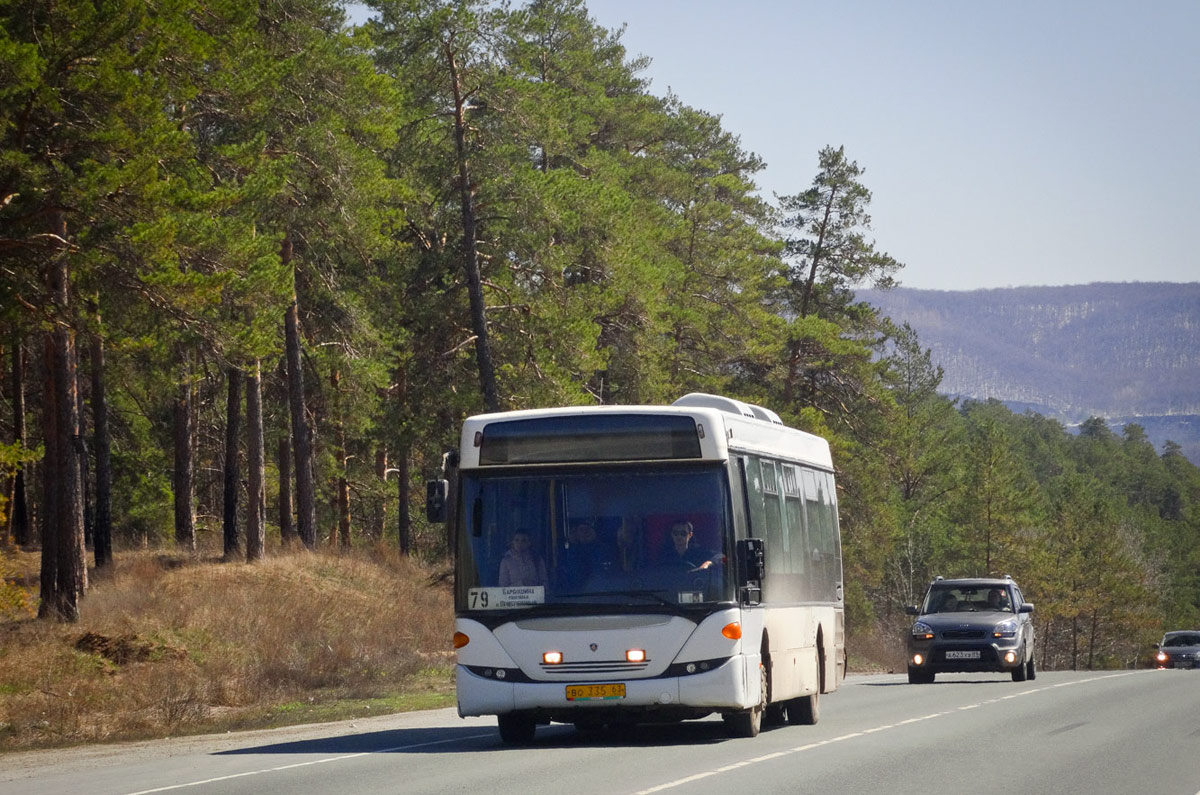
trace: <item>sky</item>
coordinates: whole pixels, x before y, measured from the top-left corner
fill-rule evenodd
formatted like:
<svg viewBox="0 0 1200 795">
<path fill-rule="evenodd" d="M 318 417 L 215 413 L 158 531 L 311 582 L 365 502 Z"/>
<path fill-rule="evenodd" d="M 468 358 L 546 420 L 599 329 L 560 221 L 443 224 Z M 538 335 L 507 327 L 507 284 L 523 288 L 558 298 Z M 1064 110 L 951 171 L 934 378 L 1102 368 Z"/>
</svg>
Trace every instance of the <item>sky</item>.
<svg viewBox="0 0 1200 795">
<path fill-rule="evenodd" d="M 870 239 L 905 266 L 897 278 L 906 287 L 948 290 L 1133 281 L 1200 282 L 1200 0 L 998 0 L 789 2 L 774 0 L 586 0 L 591 18 L 608 29 L 626 25 L 622 40 L 631 56 L 648 55 L 649 92 L 663 97 L 670 90 L 688 105 L 722 116 L 723 126 L 768 164 L 756 177 L 764 196 L 796 194 L 812 185 L 821 148 L 839 145 L 864 171 L 861 181 L 872 193 Z"/>
<path fill-rule="evenodd" d="M 871 192 L 869 240 L 904 265 L 897 278 L 903 287 L 948 290 L 1117 282 L 1200 282 L 1200 0 L 638 0 L 585 0 L 590 16 L 603 27 L 620 30 L 630 57 L 648 56 L 648 92 L 662 97 L 672 91 L 684 104 L 721 116 L 724 127 L 767 164 L 755 177 L 764 198 L 800 193 L 812 184 L 822 147 L 839 147 L 865 171 L 860 180 Z M 352 21 L 366 15 L 352 4 Z"/>
</svg>

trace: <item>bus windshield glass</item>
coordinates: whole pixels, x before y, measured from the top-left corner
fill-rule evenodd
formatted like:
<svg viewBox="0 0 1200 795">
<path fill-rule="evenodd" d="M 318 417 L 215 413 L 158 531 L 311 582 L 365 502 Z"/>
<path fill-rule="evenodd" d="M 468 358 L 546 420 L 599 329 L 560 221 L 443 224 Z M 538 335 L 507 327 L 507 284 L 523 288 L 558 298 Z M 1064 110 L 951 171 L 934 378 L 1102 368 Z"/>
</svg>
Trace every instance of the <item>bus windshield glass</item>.
<svg viewBox="0 0 1200 795">
<path fill-rule="evenodd" d="M 655 466 L 526 470 L 519 473 L 464 472 L 459 516 L 456 601 L 459 612 L 550 609 L 559 614 L 575 605 L 583 612 L 614 609 L 673 610 L 732 600 L 728 482 L 724 466 Z"/>
</svg>

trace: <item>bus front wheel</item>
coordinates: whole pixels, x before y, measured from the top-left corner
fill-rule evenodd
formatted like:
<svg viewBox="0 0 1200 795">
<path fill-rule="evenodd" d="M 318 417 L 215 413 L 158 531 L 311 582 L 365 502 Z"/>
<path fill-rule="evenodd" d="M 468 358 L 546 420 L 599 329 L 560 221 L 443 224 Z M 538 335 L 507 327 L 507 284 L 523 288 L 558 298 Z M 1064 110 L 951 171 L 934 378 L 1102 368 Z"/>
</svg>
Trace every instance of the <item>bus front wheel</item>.
<svg viewBox="0 0 1200 795">
<path fill-rule="evenodd" d="M 760 732 L 767 700 L 768 688 L 767 674 L 765 665 L 760 662 L 759 666 L 760 678 L 760 695 L 758 703 L 750 708 L 733 713 L 725 714 L 723 718 L 727 725 L 732 736 L 752 738 L 757 736 Z"/>
<path fill-rule="evenodd" d="M 515 713 L 498 715 L 498 725 L 500 737 L 505 744 L 516 745 L 524 745 L 533 741 L 536 725 L 534 719 Z"/>
</svg>

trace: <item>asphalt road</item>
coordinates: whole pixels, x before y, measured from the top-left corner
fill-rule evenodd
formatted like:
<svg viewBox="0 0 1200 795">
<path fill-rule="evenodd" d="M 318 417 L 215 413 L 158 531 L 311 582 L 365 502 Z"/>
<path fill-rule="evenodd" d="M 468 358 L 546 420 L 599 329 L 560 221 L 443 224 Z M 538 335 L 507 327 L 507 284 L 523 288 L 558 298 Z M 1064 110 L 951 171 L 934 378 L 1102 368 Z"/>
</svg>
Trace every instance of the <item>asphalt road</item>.
<svg viewBox="0 0 1200 795">
<path fill-rule="evenodd" d="M 1121 672 L 1040 672 L 1036 681 L 1020 683 L 992 675 L 943 675 L 932 685 L 908 685 L 903 676 L 851 676 L 837 693 L 822 698 L 820 724 L 769 729 L 754 739 L 728 739 L 719 719 L 585 736 L 569 726 L 540 727 L 531 747 L 515 748 L 501 744 L 492 719 L 459 719 L 452 709 L 269 731 L 0 756 L 0 794 L 85 793 L 92 795 L 147 793 L 320 793 L 468 793 L 472 795 L 634 793 L 914 793 L 1137 793 L 1200 795 L 1200 671 L 1125 671 Z"/>
</svg>

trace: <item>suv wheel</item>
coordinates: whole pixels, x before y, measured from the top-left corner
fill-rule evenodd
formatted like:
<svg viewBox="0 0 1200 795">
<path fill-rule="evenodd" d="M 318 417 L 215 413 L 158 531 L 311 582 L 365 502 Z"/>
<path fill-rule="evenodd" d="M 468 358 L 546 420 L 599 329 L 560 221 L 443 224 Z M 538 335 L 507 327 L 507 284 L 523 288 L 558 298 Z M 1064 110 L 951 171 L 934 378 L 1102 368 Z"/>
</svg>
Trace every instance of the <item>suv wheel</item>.
<svg viewBox="0 0 1200 795">
<path fill-rule="evenodd" d="M 1015 682 L 1023 682 L 1027 680 L 1028 676 L 1028 667 L 1026 662 L 1021 662 L 1012 671 L 1012 680 Z M 1024 652 L 1021 656 L 1024 657 Z"/>
<path fill-rule="evenodd" d="M 930 684 L 934 682 L 935 678 L 935 672 L 909 668 L 908 673 L 908 680 L 910 684 Z"/>
</svg>

